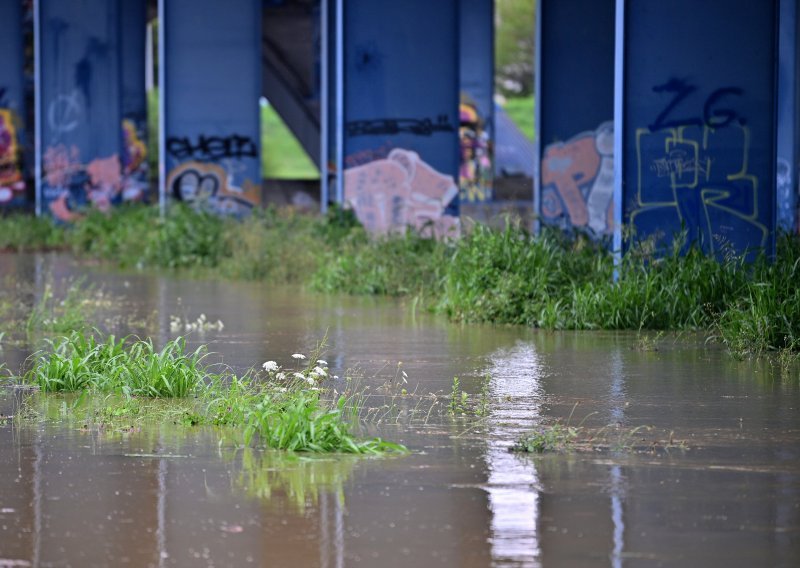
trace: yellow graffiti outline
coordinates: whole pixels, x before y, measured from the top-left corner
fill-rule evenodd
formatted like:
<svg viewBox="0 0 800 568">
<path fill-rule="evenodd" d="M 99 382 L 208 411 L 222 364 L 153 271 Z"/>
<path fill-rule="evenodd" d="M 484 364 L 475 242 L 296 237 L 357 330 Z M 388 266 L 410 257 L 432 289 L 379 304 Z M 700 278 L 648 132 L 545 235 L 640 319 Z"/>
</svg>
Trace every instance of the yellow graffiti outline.
<svg viewBox="0 0 800 568">
<path fill-rule="evenodd" d="M 759 182 L 758 177 L 749 173 L 750 129 L 745 125 L 737 124 L 743 133 L 742 156 L 742 167 L 740 171 L 726 176 L 727 181 L 747 180 L 752 184 L 752 212 L 748 215 L 719 203 L 730 197 L 731 192 L 726 189 L 709 187 L 701 190 L 700 196 L 709 236 L 714 236 L 709 209 L 714 208 L 746 222 L 762 232 L 761 247 L 765 242 L 769 233 L 769 228 L 758 220 L 758 204 Z M 674 198 L 673 202 L 645 202 L 642 197 L 642 185 L 644 166 L 642 152 L 642 137 L 653 134 L 649 128 L 637 128 L 636 133 L 637 177 L 636 202 L 640 207 L 630 213 L 631 224 L 635 224 L 638 214 L 654 209 L 666 207 L 675 207 L 679 221 L 684 222 L 677 197 L 677 188 L 694 189 L 699 185 L 699 172 L 696 166 L 694 182 L 686 184 L 677 183 L 676 173 L 670 173 L 670 186 Z M 665 154 L 669 154 L 670 148 L 679 143 L 687 144 L 693 147 L 695 152 L 695 164 L 699 164 L 699 142 L 684 137 L 685 131 L 690 125 L 684 125 L 667 130 L 664 146 Z M 702 134 L 702 149 L 708 150 L 710 137 L 716 130 L 704 124 Z M 711 178 L 712 158 L 707 156 L 705 180 L 707 183 Z M 713 237 L 709 245 L 713 253 L 717 250 Z"/>
</svg>

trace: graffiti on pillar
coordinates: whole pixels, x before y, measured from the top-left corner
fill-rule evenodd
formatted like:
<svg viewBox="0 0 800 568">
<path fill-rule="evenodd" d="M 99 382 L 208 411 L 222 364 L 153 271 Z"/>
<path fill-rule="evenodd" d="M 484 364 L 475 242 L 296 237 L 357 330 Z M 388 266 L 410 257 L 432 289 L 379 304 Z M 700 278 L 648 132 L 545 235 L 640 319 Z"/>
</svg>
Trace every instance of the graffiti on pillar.
<svg viewBox="0 0 800 568">
<path fill-rule="evenodd" d="M 456 236 L 459 231 L 459 218 L 448 213 L 448 209 L 457 201 L 459 190 L 452 176 L 441 173 L 422 160 L 416 152 L 397 148 L 390 151 L 386 158 L 378 159 L 362 165 L 346 169 L 344 177 L 344 199 L 346 206 L 352 208 L 361 223 L 372 233 L 379 234 L 405 230 L 409 226 L 423 233 L 439 237 Z"/>
<path fill-rule="evenodd" d="M 177 160 L 184 160 L 188 159 L 210 161 L 215 161 L 227 158 L 241 159 L 246 157 L 259 158 L 257 145 L 253 139 L 247 136 L 233 134 L 226 136 L 213 136 L 201 135 L 194 139 L 187 137 L 169 137 L 166 142 L 167 152 Z"/>
<path fill-rule="evenodd" d="M 347 122 L 345 126 L 347 137 L 383 135 L 395 135 L 403 133 L 426 137 L 441 132 L 454 132 L 455 128 L 450 122 L 447 114 L 441 114 L 434 119 L 428 118 L 419 119 L 409 118 L 383 118 L 364 120 L 355 120 Z"/>
<path fill-rule="evenodd" d="M 187 161 L 172 169 L 168 177 L 167 187 L 171 196 L 178 201 L 190 204 L 202 209 L 220 214 L 238 216 L 248 213 L 260 200 L 260 187 L 247 179 L 241 188 L 233 184 L 233 175 L 229 170 L 219 164 L 195 161 Z"/>
<path fill-rule="evenodd" d="M 461 102 L 460 107 L 460 121 L 459 134 L 461 153 L 461 161 L 459 173 L 460 199 L 465 202 L 472 203 L 490 201 L 493 196 L 493 176 L 492 153 L 489 134 L 486 130 L 484 121 L 479 115 L 477 108 L 469 102 Z"/>
<path fill-rule="evenodd" d="M 712 91 L 705 99 L 701 114 L 685 110 L 687 97 L 699 89 L 683 81 L 674 79 L 653 88 L 654 92 L 667 94 L 671 98 L 652 124 L 635 130 L 637 178 L 624 206 L 630 222 L 636 230 L 667 237 L 686 229 L 708 252 L 717 252 L 729 247 L 739 251 L 767 244 L 769 230 L 759 210 L 759 192 L 763 191 L 761 181 L 750 171 L 751 153 L 751 132 L 746 120 L 734 110 L 736 100 L 744 93 L 741 88 L 725 87 Z"/>
<path fill-rule="evenodd" d="M 132 119 L 123 119 L 122 124 L 123 131 L 122 164 L 123 185 L 122 196 L 122 201 L 143 200 L 147 193 L 148 188 L 147 179 L 148 168 L 147 155 L 147 148 L 142 138 L 141 130 Z"/>
<path fill-rule="evenodd" d="M 78 147 L 74 145 L 56 144 L 45 149 L 43 157 L 43 173 L 42 196 L 51 214 L 60 221 L 71 222 L 79 218 L 87 206 L 107 213 L 113 205 L 128 201 L 142 201 L 147 194 L 146 169 L 146 148 L 130 121 L 124 119 L 122 127 L 124 141 L 122 158 L 117 154 L 96 158 L 86 163 L 82 161 Z"/>
<path fill-rule="evenodd" d="M 25 183 L 20 160 L 20 146 L 12 110 L 0 108 L 0 206 L 9 203 L 19 197 L 24 196 L 25 190 Z"/>
<path fill-rule="evenodd" d="M 244 160 L 259 159 L 258 144 L 250 137 L 237 134 L 223 135 L 201 135 L 194 137 L 171 136 L 166 141 L 167 152 L 172 158 L 180 163 L 169 172 L 167 183 L 167 190 L 174 199 L 214 213 L 237 216 L 245 215 L 261 202 L 261 193 L 260 186 L 245 178 L 240 187 L 235 180 L 242 179 L 247 170 Z"/>
<path fill-rule="evenodd" d="M 542 171 L 541 188 L 541 216 L 543 221 L 567 229 L 588 230 L 597 237 L 613 233 L 613 199 L 614 187 L 613 154 L 614 143 L 613 122 L 609 121 L 601 124 L 596 130 L 583 132 L 564 142 L 552 143 L 545 148 L 541 164 Z"/>
</svg>

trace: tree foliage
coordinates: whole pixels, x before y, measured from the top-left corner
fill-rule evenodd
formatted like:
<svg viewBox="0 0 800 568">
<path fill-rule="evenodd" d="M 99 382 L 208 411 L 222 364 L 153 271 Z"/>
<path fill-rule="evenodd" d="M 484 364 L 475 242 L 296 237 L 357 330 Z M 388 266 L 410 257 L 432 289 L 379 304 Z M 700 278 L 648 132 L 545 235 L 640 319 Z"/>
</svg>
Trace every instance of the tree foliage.
<svg viewBox="0 0 800 568">
<path fill-rule="evenodd" d="M 527 96 L 533 94 L 534 80 L 535 20 L 535 0 L 496 0 L 495 8 L 496 30 L 495 47 L 496 87 L 499 92 L 507 96 Z"/>
</svg>

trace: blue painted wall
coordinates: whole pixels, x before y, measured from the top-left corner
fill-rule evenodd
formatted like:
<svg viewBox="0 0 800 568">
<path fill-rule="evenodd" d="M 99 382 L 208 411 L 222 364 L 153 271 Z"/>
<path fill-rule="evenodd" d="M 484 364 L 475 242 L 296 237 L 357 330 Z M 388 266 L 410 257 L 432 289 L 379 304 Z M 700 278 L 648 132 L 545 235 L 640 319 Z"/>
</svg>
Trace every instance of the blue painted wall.
<svg viewBox="0 0 800 568">
<path fill-rule="evenodd" d="M 28 197 L 25 178 L 23 154 L 26 139 L 25 116 L 25 89 L 23 71 L 24 63 L 22 5 L 19 0 L 1 0 L 0 5 L 0 208 L 25 204 Z"/>
<path fill-rule="evenodd" d="M 772 250 L 775 221 L 775 117 L 777 42 L 777 0 L 654 0 L 626 3 L 625 15 L 622 185 L 625 223 L 631 225 L 639 239 L 653 237 L 667 246 L 674 234 L 686 229 L 690 241 L 700 243 L 706 251 L 722 255 L 760 248 Z"/>
<path fill-rule="evenodd" d="M 537 201 L 542 222 L 570 230 L 574 229 L 586 231 L 596 237 L 605 237 L 613 232 L 613 145 L 615 0 L 540 0 L 541 33 L 538 56 L 539 92 L 537 98 L 540 120 L 537 129 L 541 154 Z"/>
<path fill-rule="evenodd" d="M 38 195 L 41 211 L 63 221 L 71 221 L 79 208 L 89 205 L 105 210 L 122 198 L 120 84 L 119 5 L 116 0 L 38 0 L 40 61 L 38 91 L 41 141 L 39 159 L 42 174 L 38 182 Z"/>
<path fill-rule="evenodd" d="M 261 93 L 261 0 L 171 0 L 164 3 L 164 71 L 167 77 L 164 87 L 165 155 L 167 173 L 166 190 L 171 198 L 193 203 L 219 213 L 244 214 L 261 201 L 259 97 Z"/>
<path fill-rule="evenodd" d="M 480 202 L 491 201 L 493 197 L 494 148 L 494 0 L 460 0 L 460 69 L 461 99 L 460 112 L 461 168 L 459 178 L 461 202 Z"/>
<path fill-rule="evenodd" d="M 344 37 L 344 166 L 344 198 L 369 230 L 381 232 L 412 226 L 430 226 L 439 235 L 456 228 L 458 211 L 459 137 L 459 0 L 376 2 L 372 0 L 348 0 L 345 4 Z"/>
</svg>

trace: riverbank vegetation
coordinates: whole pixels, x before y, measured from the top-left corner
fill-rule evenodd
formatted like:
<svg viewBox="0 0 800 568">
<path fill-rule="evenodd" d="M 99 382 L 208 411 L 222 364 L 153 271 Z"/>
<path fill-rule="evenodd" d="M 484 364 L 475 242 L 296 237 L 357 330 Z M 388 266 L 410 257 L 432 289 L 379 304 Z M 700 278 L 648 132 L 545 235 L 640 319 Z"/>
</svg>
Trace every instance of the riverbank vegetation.
<svg viewBox="0 0 800 568">
<path fill-rule="evenodd" d="M 189 352 L 182 337 L 168 341 L 160 350 L 150 340 L 104 337 L 96 331 L 92 333 L 77 332 L 48 342 L 48 346 L 33 357 L 27 372 L 11 379 L 22 388 L 34 388 L 44 396 L 50 392 L 73 397 L 62 399 L 61 415 L 71 413 L 85 430 L 93 427 L 134 429 L 136 424 L 154 420 L 167 421 L 185 426 L 210 425 L 238 430 L 242 442 L 248 446 L 254 442 L 272 449 L 303 452 L 369 454 L 404 453 L 405 447 L 377 438 L 359 438 L 353 432 L 353 426 L 359 422 L 362 410 L 360 393 L 344 389 L 343 395 L 327 387 L 329 380 L 327 365 L 315 352 L 309 357 L 299 353 L 292 356 L 303 365 L 297 369 L 284 369 L 273 360 L 240 376 L 227 369 L 206 364 L 207 349 L 203 346 Z"/>
<path fill-rule="evenodd" d="M 293 210 L 265 209 L 242 221 L 220 218 L 176 205 L 164 220 L 153 207 L 125 206 L 109 216 L 94 212 L 71 227 L 55 226 L 47 220 L 13 215 L 0 219 L 0 249 L 22 251 L 61 249 L 128 268 L 176 269 L 204 275 L 307 286 L 321 292 L 405 296 L 456 321 L 523 325 L 553 329 L 704 330 L 739 357 L 800 349 L 800 240 L 794 235 L 780 236 L 774 263 L 763 257 L 750 264 L 730 254 L 723 261 L 708 257 L 695 247 L 677 247 L 656 254 L 650 241 L 633 245 L 617 267 L 607 250 L 578 235 L 571 237 L 552 231 L 534 237 L 524 228 L 511 222 L 500 231 L 479 224 L 469 228 L 459 241 L 440 242 L 415 233 L 375 238 L 369 237 L 350 212 L 334 209 L 325 217 L 300 214 Z"/>
</svg>

